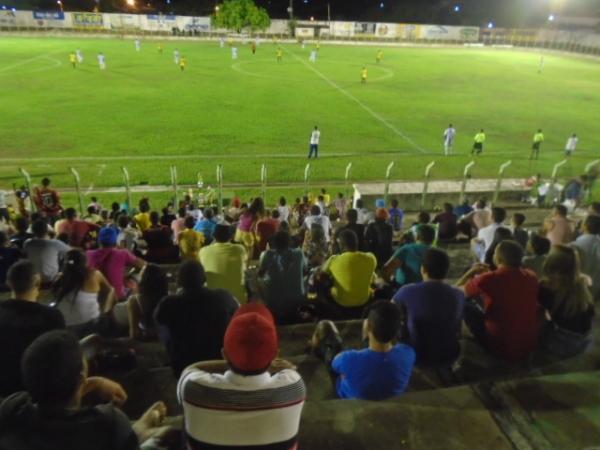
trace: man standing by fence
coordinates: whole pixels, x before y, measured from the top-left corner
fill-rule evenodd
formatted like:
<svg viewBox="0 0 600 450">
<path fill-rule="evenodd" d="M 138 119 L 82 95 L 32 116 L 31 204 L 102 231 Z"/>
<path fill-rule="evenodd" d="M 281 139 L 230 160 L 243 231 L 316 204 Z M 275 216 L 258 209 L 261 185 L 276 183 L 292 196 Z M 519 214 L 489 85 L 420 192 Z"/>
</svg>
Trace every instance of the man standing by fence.
<svg viewBox="0 0 600 450">
<path fill-rule="evenodd" d="M 542 129 L 538 129 L 537 133 L 534 134 L 530 159 L 539 159 L 539 154 L 541 145 L 544 140 L 544 136 L 542 132 Z"/>
<path fill-rule="evenodd" d="M 319 131 L 317 126 L 315 126 L 313 132 L 311 133 L 310 144 L 310 148 L 309 152 L 308 159 L 310 159 L 314 153 L 315 158 L 318 158 L 318 150 L 320 138 L 320 131 Z"/>
</svg>

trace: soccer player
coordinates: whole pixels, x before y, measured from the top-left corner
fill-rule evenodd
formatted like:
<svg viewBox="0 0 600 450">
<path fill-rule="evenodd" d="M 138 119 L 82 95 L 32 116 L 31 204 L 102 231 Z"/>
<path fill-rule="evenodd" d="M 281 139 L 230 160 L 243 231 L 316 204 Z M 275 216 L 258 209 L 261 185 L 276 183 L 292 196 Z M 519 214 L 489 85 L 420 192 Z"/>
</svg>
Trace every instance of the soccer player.
<svg viewBox="0 0 600 450">
<path fill-rule="evenodd" d="M 220 41 L 220 48 L 224 48 L 225 46 L 225 39 L 221 37 L 219 43 Z"/>
<path fill-rule="evenodd" d="M 177 59 L 179 59 L 178 64 L 179 62 L 180 69 L 182 72 L 184 71 L 187 64 L 187 60 L 184 56 L 180 58 Z"/>
<path fill-rule="evenodd" d="M 317 41 L 316 46 L 316 50 L 319 51 L 320 49 L 320 41 Z"/>
<path fill-rule="evenodd" d="M 311 50 L 310 57 L 309 56 L 309 61 L 315 63 L 317 59 L 317 51 L 315 50 Z"/>
<path fill-rule="evenodd" d="M 234 60 L 238 59 L 238 51 L 237 47 L 232 47 L 231 50 L 232 55 L 232 59 Z"/>
<path fill-rule="evenodd" d="M 544 58 L 543 54 L 540 58 L 538 69 L 538 74 L 541 74 L 543 69 L 544 63 Z"/>
<path fill-rule="evenodd" d="M 568 139 L 565 148 L 565 156 L 570 157 L 575 150 L 578 142 L 578 138 L 576 134 L 574 132 Z"/>
<path fill-rule="evenodd" d="M 175 49 L 174 52 L 174 61 L 176 65 L 180 64 L 180 53 L 178 49 Z"/>
<path fill-rule="evenodd" d="M 253 41 L 251 45 L 252 55 L 256 54 L 256 50 L 257 46 L 256 41 Z"/>
<path fill-rule="evenodd" d="M 159 54 L 161 54 L 162 56 L 163 52 L 163 46 L 162 44 L 158 44 L 158 47 L 157 47 Z"/>
<path fill-rule="evenodd" d="M 542 129 L 538 129 L 537 133 L 534 134 L 530 159 L 539 159 L 539 154 L 541 145 L 544 140 L 544 136 L 542 132 Z"/>
<path fill-rule="evenodd" d="M 364 84 L 366 83 L 368 75 L 368 72 L 366 67 L 363 67 L 362 71 L 361 72 L 361 83 Z"/>
<path fill-rule="evenodd" d="M 452 154 L 454 141 L 456 135 L 456 131 L 452 124 L 449 124 L 448 128 L 444 131 L 444 147 L 445 155 L 448 156 Z"/>
<path fill-rule="evenodd" d="M 377 52 L 376 59 L 377 64 L 379 64 L 381 61 L 383 57 L 383 52 L 384 51 L 380 50 Z"/>
<path fill-rule="evenodd" d="M 139 39 L 136 39 L 134 42 L 135 46 L 135 49 L 138 53 L 141 49 L 141 43 Z"/>
<path fill-rule="evenodd" d="M 315 160 L 317 157 L 318 159 L 318 150 L 320 138 L 320 132 L 317 126 L 315 126 L 314 129 L 311 134 L 310 141 L 310 145 L 308 159 L 310 159 L 314 153 Z"/>
<path fill-rule="evenodd" d="M 79 49 L 77 49 L 76 52 L 77 63 L 79 64 L 83 63 L 83 54 L 81 50 Z"/>
<path fill-rule="evenodd" d="M 483 149 L 483 145 L 486 139 L 486 136 L 483 129 L 481 129 L 480 132 L 475 135 L 474 139 L 474 143 L 471 154 L 477 153 L 475 154 L 479 155 L 482 153 Z"/>
<path fill-rule="evenodd" d="M 74 52 L 71 52 L 69 56 L 69 60 L 72 65 L 72 66 L 75 70 L 77 64 L 77 60 L 76 55 Z"/>
<path fill-rule="evenodd" d="M 283 53 L 282 49 L 279 47 L 277 51 L 277 62 L 281 62 Z"/>
<path fill-rule="evenodd" d="M 99 62 L 99 67 L 101 70 L 105 70 L 106 68 L 106 61 L 105 56 L 101 51 L 97 56 L 98 64 Z"/>
</svg>

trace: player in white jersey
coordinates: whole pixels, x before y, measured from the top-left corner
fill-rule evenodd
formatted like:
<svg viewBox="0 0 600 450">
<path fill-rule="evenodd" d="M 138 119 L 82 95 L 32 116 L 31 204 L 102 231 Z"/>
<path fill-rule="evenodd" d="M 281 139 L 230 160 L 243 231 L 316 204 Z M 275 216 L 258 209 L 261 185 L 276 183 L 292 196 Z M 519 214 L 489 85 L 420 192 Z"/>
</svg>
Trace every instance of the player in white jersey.
<svg viewBox="0 0 600 450">
<path fill-rule="evenodd" d="M 178 49 L 175 49 L 174 52 L 174 63 L 177 65 L 179 65 L 180 61 L 180 53 Z"/>
<path fill-rule="evenodd" d="M 453 151 L 453 147 L 456 134 L 456 131 L 452 124 L 449 124 L 448 128 L 444 131 L 444 148 L 445 154 L 446 156 L 451 155 Z"/>
<path fill-rule="evenodd" d="M 82 51 L 79 49 L 77 49 L 76 52 L 76 56 L 78 64 L 80 64 L 82 63 L 84 59 Z"/>
<path fill-rule="evenodd" d="M 312 50 L 310 54 L 309 61 L 315 63 L 317 59 L 317 52 L 316 50 Z"/>
<path fill-rule="evenodd" d="M 139 39 L 136 39 L 134 42 L 135 46 L 135 49 L 138 53 L 141 49 L 141 43 Z"/>
<path fill-rule="evenodd" d="M 225 40 L 224 38 L 220 38 L 220 48 L 224 48 L 225 46 Z"/>
<path fill-rule="evenodd" d="M 98 64 L 99 62 L 99 67 L 101 70 L 105 70 L 106 68 L 106 61 L 105 56 L 101 51 L 97 56 Z"/>
<path fill-rule="evenodd" d="M 569 158 L 576 149 L 578 142 L 578 138 L 577 136 L 574 132 L 568 139 L 566 143 L 565 150 L 565 155 Z"/>
<path fill-rule="evenodd" d="M 312 131 L 310 139 L 310 143 L 308 159 L 312 159 L 313 153 L 315 158 L 318 158 L 318 150 L 320 138 L 320 132 L 317 126 L 315 126 L 313 131 Z"/>
<path fill-rule="evenodd" d="M 238 51 L 237 47 L 232 47 L 231 51 L 232 57 L 232 59 L 236 60 L 238 57 Z"/>
</svg>

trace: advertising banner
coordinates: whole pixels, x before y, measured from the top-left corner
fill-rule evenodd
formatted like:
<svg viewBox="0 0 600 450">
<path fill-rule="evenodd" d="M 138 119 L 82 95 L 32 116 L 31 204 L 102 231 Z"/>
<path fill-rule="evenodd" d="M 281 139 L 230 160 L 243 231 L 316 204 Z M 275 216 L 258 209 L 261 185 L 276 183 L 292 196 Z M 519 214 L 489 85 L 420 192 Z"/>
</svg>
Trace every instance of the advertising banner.
<svg viewBox="0 0 600 450">
<path fill-rule="evenodd" d="M 479 29 L 475 27 L 442 26 L 436 25 L 422 25 L 418 27 L 417 39 L 434 40 L 444 40 L 467 41 L 477 40 L 479 33 Z"/>
<path fill-rule="evenodd" d="M 377 23 L 376 26 L 376 34 L 378 37 L 385 38 L 395 38 L 396 36 L 397 26 L 396 24 L 384 23 Z"/>
<path fill-rule="evenodd" d="M 17 26 L 16 14 L 13 11 L 9 10 L 0 10 L 0 27 L 12 27 Z"/>
<path fill-rule="evenodd" d="M 103 18 L 103 14 L 99 13 L 83 13 L 73 12 L 72 15 L 73 26 L 76 28 L 97 29 L 103 28 L 104 23 Z"/>
<path fill-rule="evenodd" d="M 340 22 L 336 21 L 331 23 L 331 32 L 333 36 L 340 37 L 350 37 L 354 35 L 354 22 Z"/>
<path fill-rule="evenodd" d="M 398 24 L 396 27 L 396 36 L 403 40 L 416 40 L 418 32 L 418 25 L 410 24 Z"/>
<path fill-rule="evenodd" d="M 308 28 L 298 27 L 296 28 L 295 29 L 295 33 L 296 37 L 303 38 L 313 38 L 314 36 L 314 28 Z"/>
<path fill-rule="evenodd" d="M 33 18 L 36 26 L 43 27 L 65 27 L 65 14 L 61 11 L 33 11 Z"/>
<path fill-rule="evenodd" d="M 378 24 L 374 23 L 360 22 L 355 22 L 354 27 L 354 35 L 367 36 L 375 36 L 376 26 Z"/>
<path fill-rule="evenodd" d="M 177 27 L 181 30 L 187 31 L 191 31 L 206 32 L 210 30 L 210 17 L 195 17 L 181 16 L 177 16 Z"/>
<path fill-rule="evenodd" d="M 135 30 L 140 28 L 140 20 L 139 20 L 141 16 L 137 15 L 125 14 L 110 14 L 109 16 L 105 15 L 105 17 L 109 23 L 110 28 L 114 29 L 131 30 Z"/>
</svg>

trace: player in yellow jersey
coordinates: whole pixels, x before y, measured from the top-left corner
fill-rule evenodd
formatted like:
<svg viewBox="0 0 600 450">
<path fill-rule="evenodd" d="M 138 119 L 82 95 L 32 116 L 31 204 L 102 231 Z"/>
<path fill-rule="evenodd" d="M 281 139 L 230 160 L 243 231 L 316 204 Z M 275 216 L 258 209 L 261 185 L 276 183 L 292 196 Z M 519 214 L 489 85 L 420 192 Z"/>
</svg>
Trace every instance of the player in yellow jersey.
<svg viewBox="0 0 600 450">
<path fill-rule="evenodd" d="M 72 65 L 72 66 L 75 70 L 77 63 L 77 58 L 75 53 L 73 52 L 71 52 L 69 56 L 69 60 Z"/>
<path fill-rule="evenodd" d="M 361 72 L 361 83 L 364 84 L 366 83 L 368 75 L 368 72 L 366 67 L 363 67 L 362 71 Z"/>
<path fill-rule="evenodd" d="M 383 51 L 381 50 L 379 50 L 376 55 L 376 61 L 378 65 L 381 61 L 383 57 Z"/>
<path fill-rule="evenodd" d="M 159 54 L 161 54 L 162 56 L 163 52 L 163 46 L 162 44 L 158 44 L 158 47 L 157 47 Z"/>
<path fill-rule="evenodd" d="M 277 62 L 281 62 L 282 60 L 283 52 L 281 48 L 278 48 L 277 53 Z"/>
<path fill-rule="evenodd" d="M 187 58 L 184 56 L 182 56 L 179 61 L 180 70 L 183 72 L 184 71 L 187 64 Z"/>
<path fill-rule="evenodd" d="M 317 41 L 316 46 L 316 50 L 319 51 L 320 49 L 320 41 Z"/>
</svg>

